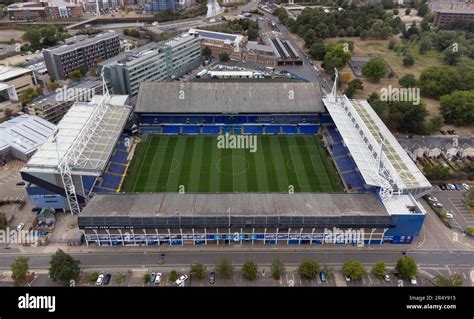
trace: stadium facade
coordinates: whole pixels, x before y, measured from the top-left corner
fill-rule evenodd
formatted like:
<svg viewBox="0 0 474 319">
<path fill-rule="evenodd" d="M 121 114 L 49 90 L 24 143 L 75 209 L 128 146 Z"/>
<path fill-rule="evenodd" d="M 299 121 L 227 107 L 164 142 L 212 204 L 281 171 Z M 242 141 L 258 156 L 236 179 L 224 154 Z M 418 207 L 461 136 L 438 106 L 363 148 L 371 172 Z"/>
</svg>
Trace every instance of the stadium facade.
<svg viewBox="0 0 474 319">
<path fill-rule="evenodd" d="M 322 244 L 327 242 L 353 244 L 411 243 L 419 235 L 426 213 L 417 199 L 431 190 L 431 186 L 366 101 L 349 99 L 333 94 L 322 98 L 319 86 L 313 83 L 143 83 L 140 88 L 135 112 L 140 134 L 187 135 L 252 134 L 293 135 L 319 135 L 332 158 L 345 188 L 345 193 L 127 193 L 95 195 L 78 217 L 78 223 L 87 244 L 110 245 L 150 245 L 253 244 Z"/>
</svg>

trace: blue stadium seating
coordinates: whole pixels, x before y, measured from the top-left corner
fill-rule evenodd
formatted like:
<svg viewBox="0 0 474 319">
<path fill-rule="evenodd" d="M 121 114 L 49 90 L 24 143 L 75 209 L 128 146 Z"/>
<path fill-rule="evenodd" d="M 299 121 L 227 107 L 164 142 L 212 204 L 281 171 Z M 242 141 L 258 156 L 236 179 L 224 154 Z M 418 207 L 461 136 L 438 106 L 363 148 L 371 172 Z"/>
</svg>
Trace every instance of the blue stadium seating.
<svg viewBox="0 0 474 319">
<path fill-rule="evenodd" d="M 107 188 L 114 189 L 118 189 L 118 186 L 119 188 L 122 177 L 122 176 L 108 173 L 104 173 L 102 177 L 103 179 L 102 186 Z"/>
<path fill-rule="evenodd" d="M 332 144 L 332 153 L 335 158 L 343 156 L 347 156 L 348 154 L 348 150 L 342 143 Z"/>
<path fill-rule="evenodd" d="M 128 153 L 125 151 L 117 150 L 117 148 L 111 157 L 110 161 L 115 163 L 119 163 L 126 164 L 127 162 Z"/>
<path fill-rule="evenodd" d="M 83 175 L 82 178 L 83 185 L 86 193 L 88 193 L 93 187 L 96 181 L 97 177 L 98 176 L 87 176 Z"/>
<path fill-rule="evenodd" d="M 124 165 L 114 163 L 110 163 L 110 164 L 107 170 L 109 172 L 119 174 L 123 174 L 125 172 L 126 166 Z"/>
<path fill-rule="evenodd" d="M 164 125 L 163 128 L 162 133 L 165 134 L 171 134 L 169 135 L 175 134 L 179 134 L 181 131 L 181 126 L 177 125 Z"/>
<path fill-rule="evenodd" d="M 352 189 L 360 188 L 364 186 L 364 182 L 362 177 L 360 173 L 356 171 L 352 171 L 352 172 L 343 173 L 342 176 L 346 182 L 349 188 Z"/>
<path fill-rule="evenodd" d="M 265 128 L 265 134 L 279 134 L 281 133 L 281 129 L 280 125 L 266 125 Z"/>
<path fill-rule="evenodd" d="M 341 172 L 346 172 L 355 170 L 356 166 L 355 162 L 354 161 L 351 157 L 347 156 L 343 157 L 341 157 L 335 158 L 335 161 Z"/>
<path fill-rule="evenodd" d="M 263 126 L 259 125 L 247 125 L 243 126 L 243 134 L 263 134 Z"/>
<path fill-rule="evenodd" d="M 282 133 L 285 134 L 297 134 L 298 132 L 298 130 L 296 126 L 290 125 L 283 125 L 282 128 Z"/>
<path fill-rule="evenodd" d="M 200 134 L 201 132 L 201 127 L 198 125 L 183 125 L 182 134 Z"/>
<path fill-rule="evenodd" d="M 307 125 L 301 125 L 299 126 L 299 130 L 301 134 L 317 134 L 319 127 L 318 125 L 309 124 Z"/>
<path fill-rule="evenodd" d="M 202 134 L 220 134 L 221 132 L 221 126 L 203 126 Z"/>
</svg>

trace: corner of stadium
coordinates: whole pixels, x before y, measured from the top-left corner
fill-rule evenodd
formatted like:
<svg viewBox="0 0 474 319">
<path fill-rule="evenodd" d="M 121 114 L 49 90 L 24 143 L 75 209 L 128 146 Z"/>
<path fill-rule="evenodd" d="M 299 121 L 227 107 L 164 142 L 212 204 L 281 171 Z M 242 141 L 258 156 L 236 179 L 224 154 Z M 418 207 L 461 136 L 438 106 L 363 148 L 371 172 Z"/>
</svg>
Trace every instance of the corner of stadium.
<svg viewBox="0 0 474 319">
<path fill-rule="evenodd" d="M 418 199 L 431 191 L 431 185 L 366 101 L 349 99 L 343 95 L 331 94 L 323 97 L 318 84 L 294 82 L 282 83 L 216 82 L 165 83 L 141 83 L 135 109 L 129 106 L 127 96 L 111 96 L 85 104 L 76 102 L 59 124 L 58 132 L 42 146 L 21 171 L 23 179 L 30 182 L 27 191 L 30 200 L 38 207 L 47 207 L 78 213 L 78 224 L 87 245 L 250 245 L 325 244 L 328 234 L 363 232 L 362 243 L 369 245 L 412 243 L 420 233 L 426 214 Z M 218 149 L 218 137 L 243 136 L 255 138 L 259 147 L 254 154 L 247 149 Z M 340 244 L 358 244 L 361 239 L 343 236 L 333 242 Z"/>
</svg>

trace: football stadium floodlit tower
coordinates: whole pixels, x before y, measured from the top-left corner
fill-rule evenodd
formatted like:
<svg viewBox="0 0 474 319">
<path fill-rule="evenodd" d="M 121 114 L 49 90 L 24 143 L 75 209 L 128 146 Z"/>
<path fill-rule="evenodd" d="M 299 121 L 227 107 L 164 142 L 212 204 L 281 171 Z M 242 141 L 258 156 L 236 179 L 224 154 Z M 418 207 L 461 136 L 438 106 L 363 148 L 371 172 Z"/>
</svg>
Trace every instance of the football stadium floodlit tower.
<svg viewBox="0 0 474 319">
<path fill-rule="evenodd" d="M 66 197 L 70 208 L 71 214 L 78 214 L 81 210 L 79 202 L 77 198 L 72 172 L 72 168 L 81 164 L 81 154 L 89 147 L 87 146 L 97 130 L 100 130 L 101 123 L 110 106 L 109 105 L 108 100 L 110 96 L 109 93 L 104 76 L 104 70 L 102 69 L 101 75 L 103 83 L 103 95 L 99 102 L 77 137 L 60 160 L 58 153 L 58 169 L 60 173 L 63 184 Z M 55 142 L 57 147 L 58 140 L 57 138 L 58 132 L 56 132 L 53 137 L 53 142 Z"/>
<path fill-rule="evenodd" d="M 338 73 L 337 68 L 334 68 L 335 74 L 334 82 L 333 87 L 331 93 L 331 97 L 333 98 L 333 102 L 336 103 L 337 103 L 337 91 Z"/>
</svg>

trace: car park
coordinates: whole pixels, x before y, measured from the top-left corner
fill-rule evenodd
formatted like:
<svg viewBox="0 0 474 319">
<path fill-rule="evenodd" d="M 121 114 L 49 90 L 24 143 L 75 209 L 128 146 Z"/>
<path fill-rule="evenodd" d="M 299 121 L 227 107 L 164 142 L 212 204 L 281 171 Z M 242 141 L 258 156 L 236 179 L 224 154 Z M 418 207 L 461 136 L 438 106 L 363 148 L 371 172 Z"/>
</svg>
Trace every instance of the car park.
<svg viewBox="0 0 474 319">
<path fill-rule="evenodd" d="M 156 284 L 161 284 L 161 281 L 162 273 L 156 273 L 156 274 L 154 282 Z"/>
<path fill-rule="evenodd" d="M 212 271 L 209 275 L 209 284 L 215 284 L 216 279 L 214 271 L 213 273 Z"/>
<path fill-rule="evenodd" d="M 112 275 L 110 274 L 106 274 L 104 277 L 103 281 L 103 285 L 108 285 L 110 282 Z"/>
<path fill-rule="evenodd" d="M 101 286 L 103 284 L 104 276 L 103 274 L 100 274 L 97 279 L 96 281 L 96 285 L 99 286 Z"/>
</svg>

